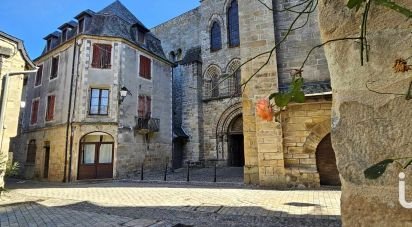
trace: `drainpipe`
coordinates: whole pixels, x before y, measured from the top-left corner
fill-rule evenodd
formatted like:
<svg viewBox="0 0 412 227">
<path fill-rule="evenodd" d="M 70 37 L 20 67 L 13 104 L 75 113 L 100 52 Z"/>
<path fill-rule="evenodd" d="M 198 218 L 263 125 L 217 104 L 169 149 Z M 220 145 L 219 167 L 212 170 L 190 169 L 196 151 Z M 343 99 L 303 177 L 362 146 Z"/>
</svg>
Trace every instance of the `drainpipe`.
<svg viewBox="0 0 412 227">
<path fill-rule="evenodd" d="M 2 148 L 4 135 L 4 131 L 6 128 L 4 123 L 5 119 L 5 114 L 8 96 L 8 88 L 9 80 L 10 76 L 17 75 L 25 74 L 36 73 L 38 69 L 38 67 L 37 66 L 34 70 L 24 71 L 19 71 L 11 72 L 7 73 L 4 77 L 5 82 L 4 85 L 4 89 L 2 89 L 1 94 L 2 100 L 1 104 L 0 117 L 0 126 L 1 134 L 0 151 L 1 153 Z"/>
<path fill-rule="evenodd" d="M 75 66 L 77 47 L 77 36 L 74 40 L 74 47 L 73 54 L 71 80 L 70 84 L 69 101 L 69 105 L 67 115 L 66 135 L 65 152 L 64 173 L 64 174 L 63 182 L 70 182 L 71 174 L 72 153 L 72 147 L 73 131 L 70 132 L 71 133 L 70 138 L 70 155 L 68 154 L 69 142 L 69 133 L 71 124 L 71 119 L 72 101 L 73 89 L 75 70 Z M 68 176 L 67 178 L 67 173 L 68 157 L 69 155 L 69 163 Z"/>
</svg>

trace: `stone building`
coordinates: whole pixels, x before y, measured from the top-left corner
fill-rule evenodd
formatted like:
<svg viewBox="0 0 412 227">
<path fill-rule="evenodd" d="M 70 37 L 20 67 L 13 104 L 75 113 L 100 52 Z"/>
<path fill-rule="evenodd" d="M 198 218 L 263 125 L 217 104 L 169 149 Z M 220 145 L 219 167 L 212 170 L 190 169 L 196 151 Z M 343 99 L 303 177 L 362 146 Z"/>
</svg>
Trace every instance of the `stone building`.
<svg viewBox="0 0 412 227">
<path fill-rule="evenodd" d="M 42 54 L 33 61 L 39 68 L 37 73 L 30 76 L 27 82 L 26 107 L 23 111 L 21 121 L 21 133 L 15 140 L 13 149 L 15 160 L 25 164 L 21 172 L 25 177 L 55 181 L 64 181 L 88 179 L 125 177 L 140 169 L 142 162 L 148 168 L 158 168 L 171 159 L 172 149 L 172 91 L 171 62 L 166 59 L 159 40 L 127 9 L 118 0 L 100 11 L 85 10 L 75 17 L 76 21 L 70 21 L 59 27 L 60 32 L 54 32 L 45 37 L 46 46 Z"/>
<path fill-rule="evenodd" d="M 38 178 L 47 177 L 51 180 L 61 180 L 68 176 L 72 179 L 126 176 L 138 170 L 141 163 L 154 168 L 169 161 L 173 168 L 181 168 L 187 160 L 207 165 L 217 161 L 220 166 L 235 166 L 244 168 L 244 183 L 266 186 L 292 187 L 296 186 L 317 187 L 323 184 L 340 185 L 334 153 L 330 141 L 331 90 L 328 67 L 323 50 L 319 48 L 310 55 L 304 69 L 306 103 L 302 104 L 293 103 L 273 122 L 262 121 L 255 113 L 255 101 L 272 93 L 287 90 L 291 80 L 291 71 L 300 67 L 312 47 L 320 43 L 319 31 L 316 13 L 298 20 L 294 28 L 307 24 L 303 28 L 285 33 L 295 17 L 291 12 L 276 12 L 290 5 L 290 1 L 263 1 L 266 5 L 258 1 L 240 0 L 202 0 L 199 7 L 157 26 L 149 31 L 118 1 L 98 13 L 88 10 L 76 16 L 77 22 L 69 22 L 60 27 L 61 32 L 46 36 L 47 46 L 44 53 L 34 61 L 46 75 L 40 73 L 29 80 L 27 98 L 28 102 L 23 121 L 23 133 L 20 137 L 20 160 L 26 163 L 26 175 L 33 174 Z M 112 166 L 105 166 L 103 172 L 109 171 L 109 175 L 83 177 L 82 170 L 91 166 L 82 166 L 89 143 L 95 144 L 96 159 L 91 171 L 97 173 L 102 166 L 97 162 L 99 147 L 108 143 L 113 147 Z M 136 130 L 140 125 L 140 121 L 134 122 L 139 103 L 147 103 L 147 97 L 151 97 L 151 117 L 160 119 L 160 131 L 140 136 Z M 94 89 L 98 89 L 98 100 L 108 95 L 109 113 L 103 116 L 89 114 L 94 110 L 89 99 L 94 97 Z M 148 57 L 152 62 L 153 77 L 150 81 L 137 76 L 141 66 L 141 55 Z M 95 47 L 104 52 L 111 49 L 111 61 L 101 67 L 95 67 Z M 54 115 L 51 121 L 45 120 L 48 98 L 59 100 L 55 105 L 60 111 Z M 120 91 L 124 87 L 131 93 L 120 103 Z M 39 119 L 31 125 L 33 109 L 39 112 Z M 279 41 L 283 41 L 271 55 L 262 53 L 272 49 Z M 249 81 L 250 77 L 265 63 L 267 64 Z M 58 64 L 58 70 L 53 70 L 53 64 Z M 247 86 L 240 85 L 249 80 Z M 33 108 L 32 103 L 41 107 Z M 251 61 L 239 68 L 242 63 Z"/>
<path fill-rule="evenodd" d="M 10 142 L 10 138 L 17 136 L 19 115 L 21 104 L 21 98 L 24 91 L 23 87 L 27 80 L 27 76 L 29 72 L 35 70 L 35 66 L 28 56 L 21 40 L 6 33 L 0 31 L 0 77 L 2 84 L 0 88 L 1 93 L 0 98 L 0 108 L 1 112 L 0 119 L 0 141 L 0 151 L 1 169 L 4 169 L 4 165 L 3 161 L 7 159 Z M 3 179 L 3 175 L 0 178 L 0 187 L 4 187 Z M 1 174 L 4 174 L 3 170 Z"/>
<path fill-rule="evenodd" d="M 174 113 L 174 135 L 173 166 L 178 169 L 186 160 L 195 161 L 218 161 L 221 166 L 244 166 L 244 182 L 248 184 L 257 184 L 265 186 L 299 186 L 316 187 L 321 184 L 340 185 L 334 153 L 330 141 L 331 90 L 328 66 L 322 49 L 315 51 L 309 58 L 304 68 L 306 102 L 302 104 L 292 104 L 277 121 L 265 122 L 255 115 L 255 104 L 257 99 L 263 98 L 274 92 L 287 90 L 291 79 L 291 70 L 299 68 L 311 48 L 320 43 L 320 38 L 316 12 L 310 16 L 304 28 L 293 31 L 285 38 L 287 29 L 295 18 L 294 13 L 284 12 L 277 13 L 268 8 L 280 10 L 291 5 L 291 1 L 263 1 L 266 6 L 258 1 L 240 0 L 202 0 L 199 7 L 153 28 L 152 32 L 162 41 L 163 48 L 170 60 L 176 62 L 178 66 L 173 69 Z M 255 56 L 272 49 L 275 43 L 284 40 L 272 55 Z M 267 60 L 268 64 L 244 87 L 239 86 L 249 79 Z M 305 24 L 306 17 L 297 21 L 295 28 Z M 239 69 L 241 64 L 252 58 L 254 59 Z"/>
</svg>

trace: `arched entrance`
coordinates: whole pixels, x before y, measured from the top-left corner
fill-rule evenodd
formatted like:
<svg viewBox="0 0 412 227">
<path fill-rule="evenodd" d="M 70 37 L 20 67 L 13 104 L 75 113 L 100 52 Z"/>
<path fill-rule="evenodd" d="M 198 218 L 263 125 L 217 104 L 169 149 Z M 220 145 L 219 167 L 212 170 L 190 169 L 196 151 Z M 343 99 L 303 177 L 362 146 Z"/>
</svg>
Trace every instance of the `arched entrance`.
<svg viewBox="0 0 412 227">
<path fill-rule="evenodd" d="M 233 119 L 229 126 L 228 139 L 229 145 L 228 160 L 228 164 L 229 166 L 238 167 L 243 167 L 245 163 L 244 152 L 244 147 L 243 126 L 243 122 L 242 115 L 239 115 L 237 118 Z"/>
<path fill-rule="evenodd" d="M 81 138 L 80 142 L 79 155 L 78 180 L 89 179 L 98 179 L 113 178 L 113 166 L 114 144 L 114 140 L 112 136 L 106 133 L 102 132 L 94 132 L 86 135 Z"/>
<path fill-rule="evenodd" d="M 330 133 L 324 137 L 318 145 L 316 149 L 316 162 L 319 175 L 320 179 L 320 184 L 325 185 L 340 186 L 341 184 L 337 167 L 335 154 L 333 150 L 331 141 L 331 137 Z"/>
</svg>

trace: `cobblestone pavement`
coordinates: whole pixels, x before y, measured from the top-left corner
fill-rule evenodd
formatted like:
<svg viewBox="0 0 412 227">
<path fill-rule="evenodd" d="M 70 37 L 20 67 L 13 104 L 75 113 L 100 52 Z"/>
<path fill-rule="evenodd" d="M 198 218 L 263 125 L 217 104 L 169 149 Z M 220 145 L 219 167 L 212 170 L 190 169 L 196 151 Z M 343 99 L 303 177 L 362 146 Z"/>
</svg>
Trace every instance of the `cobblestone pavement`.
<svg viewBox="0 0 412 227">
<path fill-rule="evenodd" d="M 175 226 L 179 224 L 199 226 L 340 226 L 340 190 L 300 190 L 286 191 L 231 187 L 220 187 L 214 184 L 207 186 L 161 184 L 151 184 L 113 181 L 107 182 L 67 184 L 57 184 L 33 182 L 12 182 L 8 184 L 9 191 L 0 202 L 0 214 L 1 226 L 98 226 Z"/>
</svg>

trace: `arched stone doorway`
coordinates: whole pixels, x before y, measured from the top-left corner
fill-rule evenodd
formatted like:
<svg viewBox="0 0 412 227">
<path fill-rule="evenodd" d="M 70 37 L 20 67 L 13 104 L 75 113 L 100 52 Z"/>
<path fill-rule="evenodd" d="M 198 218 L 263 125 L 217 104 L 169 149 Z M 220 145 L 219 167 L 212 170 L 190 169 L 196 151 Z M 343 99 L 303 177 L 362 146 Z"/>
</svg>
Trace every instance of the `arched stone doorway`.
<svg viewBox="0 0 412 227">
<path fill-rule="evenodd" d="M 330 133 L 324 137 L 318 145 L 316 149 L 316 159 L 317 169 L 319 174 L 320 180 L 320 184 L 323 185 L 340 186 L 341 184 L 337 167 L 335 154 L 332 146 Z"/>
<path fill-rule="evenodd" d="M 78 174 L 78 180 L 91 179 L 100 179 L 113 178 L 113 167 L 114 145 L 114 140 L 112 136 L 106 133 L 102 132 L 94 132 L 84 135 L 80 140 Z"/>
<path fill-rule="evenodd" d="M 243 167 L 245 163 L 244 150 L 243 124 L 243 119 L 241 114 L 237 118 L 233 119 L 229 126 L 228 139 L 229 144 L 228 142 L 229 147 L 228 152 L 228 164 L 229 166 L 238 167 Z"/>
</svg>

